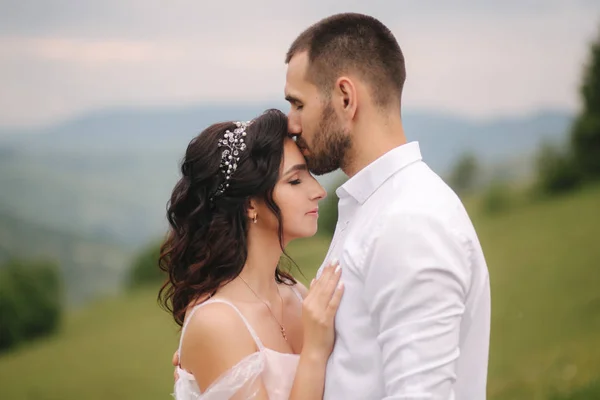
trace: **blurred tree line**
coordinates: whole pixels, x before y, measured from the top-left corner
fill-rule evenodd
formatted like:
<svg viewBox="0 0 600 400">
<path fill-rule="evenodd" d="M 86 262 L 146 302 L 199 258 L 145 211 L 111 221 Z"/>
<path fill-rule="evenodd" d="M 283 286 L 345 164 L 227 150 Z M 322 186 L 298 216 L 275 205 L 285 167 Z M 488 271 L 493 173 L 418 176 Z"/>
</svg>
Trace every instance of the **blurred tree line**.
<svg viewBox="0 0 600 400">
<path fill-rule="evenodd" d="M 332 186 L 334 189 L 328 191 L 327 197 L 319 203 L 318 233 L 319 234 L 331 238 L 335 230 L 338 218 L 338 203 L 339 199 L 335 192 L 336 189 L 344 184 L 347 180 L 347 176 L 341 175 Z"/>
<path fill-rule="evenodd" d="M 468 152 L 460 158 L 451 172 L 448 178 L 449 185 L 458 193 L 461 194 L 472 191 L 475 187 L 479 177 L 479 164 L 475 154 Z"/>
<path fill-rule="evenodd" d="M 160 247 L 162 243 L 158 242 L 154 242 L 142 249 L 142 250 L 133 261 L 129 275 L 127 284 L 130 289 L 144 286 L 161 284 L 166 278 L 166 274 L 159 268 L 158 263 L 160 252 Z"/>
<path fill-rule="evenodd" d="M 535 160 L 536 181 L 534 187 L 534 194 L 552 195 L 570 191 L 584 184 L 600 180 L 600 29 L 596 38 L 590 45 L 589 58 L 584 66 L 581 84 L 579 89 L 582 107 L 571 126 L 567 141 L 563 143 L 542 143 Z M 469 194 L 477 187 L 480 169 L 476 156 L 467 152 L 458 161 L 448 177 L 448 183 L 460 195 Z M 494 179 L 483 193 L 482 205 L 485 212 L 493 213 L 506 209 L 511 202 L 511 187 L 501 179 Z"/>
<path fill-rule="evenodd" d="M 571 190 L 584 183 L 600 180 L 600 29 L 596 38 L 590 45 L 589 57 L 584 67 L 582 79 L 579 89 L 582 107 L 571 128 L 568 143 L 564 146 L 545 144 L 540 151 L 537 162 L 538 172 L 538 186 L 543 193 L 552 194 Z"/>
<path fill-rule="evenodd" d="M 58 265 L 48 261 L 29 261 L 12 259 L 0 266 L 0 352 L 11 349 L 24 342 L 53 333 L 58 327 L 64 312 L 64 296 L 61 275 Z"/>
</svg>

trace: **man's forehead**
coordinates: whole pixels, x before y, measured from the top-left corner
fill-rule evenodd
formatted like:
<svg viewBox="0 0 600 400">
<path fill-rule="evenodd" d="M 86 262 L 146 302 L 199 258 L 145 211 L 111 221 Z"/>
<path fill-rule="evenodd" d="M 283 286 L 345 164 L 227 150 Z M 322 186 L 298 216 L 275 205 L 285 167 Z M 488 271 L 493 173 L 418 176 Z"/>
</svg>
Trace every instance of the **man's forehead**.
<svg viewBox="0 0 600 400">
<path fill-rule="evenodd" d="M 287 70 L 286 77 L 288 81 L 300 81 L 304 80 L 304 79 L 308 65 L 308 53 L 305 51 L 294 55 L 292 57 L 287 65 Z"/>
<path fill-rule="evenodd" d="M 305 82 L 287 78 L 284 90 L 285 99 L 291 102 L 300 101 L 303 91 L 306 91 L 307 87 Z"/>
<path fill-rule="evenodd" d="M 296 97 L 295 94 L 296 91 L 294 85 L 294 81 L 292 77 L 290 76 L 289 71 L 289 65 L 288 67 L 288 72 L 286 75 L 286 80 L 284 90 L 284 94 L 286 98 L 287 99 L 291 97 Z"/>
<path fill-rule="evenodd" d="M 289 101 L 303 101 L 307 99 L 305 98 L 313 96 L 315 91 L 317 91 L 317 87 L 310 81 L 304 78 L 303 74 L 302 76 L 290 77 L 286 78 L 286 83 L 284 89 L 285 98 Z"/>
</svg>

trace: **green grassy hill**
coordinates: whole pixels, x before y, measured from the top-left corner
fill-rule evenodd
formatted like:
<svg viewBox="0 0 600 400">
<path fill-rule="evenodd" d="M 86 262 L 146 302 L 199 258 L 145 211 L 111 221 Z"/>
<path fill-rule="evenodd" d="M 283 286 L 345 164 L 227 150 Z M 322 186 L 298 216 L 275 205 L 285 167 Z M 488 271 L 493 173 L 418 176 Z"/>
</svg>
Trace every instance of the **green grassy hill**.
<svg viewBox="0 0 600 400">
<path fill-rule="evenodd" d="M 526 400 L 549 399 L 598 399 L 600 395 L 600 284 L 600 186 L 579 193 L 541 203 L 522 205 L 509 212 L 495 216 L 478 216 L 474 218 L 489 264 L 492 283 L 493 324 L 489 376 L 489 399 Z M 13 400 L 30 399 L 168 399 L 172 386 L 171 356 L 177 345 L 177 330 L 167 314 L 158 308 L 155 300 L 156 290 L 143 290 L 124 297 L 95 305 L 78 314 L 71 315 L 59 335 L 0 358 L 0 398 Z M 315 238 L 295 245 L 290 251 L 309 281 L 329 245 L 326 240 Z M 557 392 L 564 392 L 566 397 L 560 397 Z"/>
<path fill-rule="evenodd" d="M 600 286 L 600 186 L 582 192 L 542 203 L 525 205 L 509 213 L 486 219 L 476 219 L 476 224 L 488 259 L 492 285 L 492 343 L 489 377 L 489 391 L 491 399 L 543 399 L 551 388 L 567 392 L 592 384 L 587 393 L 573 399 L 600 399 Z"/>
</svg>

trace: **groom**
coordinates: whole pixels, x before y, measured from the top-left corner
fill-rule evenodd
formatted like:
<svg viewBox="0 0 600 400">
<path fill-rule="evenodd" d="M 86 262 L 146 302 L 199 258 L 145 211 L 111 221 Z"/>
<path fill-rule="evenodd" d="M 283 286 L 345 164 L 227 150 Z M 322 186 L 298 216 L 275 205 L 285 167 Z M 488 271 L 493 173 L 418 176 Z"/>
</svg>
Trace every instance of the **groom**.
<svg viewBox="0 0 600 400">
<path fill-rule="evenodd" d="M 286 56 L 288 66 L 285 94 L 290 104 L 289 129 L 303 153 L 312 172 L 319 175 L 341 168 L 350 179 L 336 191 L 339 198 L 337 226 L 324 265 L 336 257 L 341 263 L 345 292 L 336 317 L 336 340 L 326 373 L 324 400 L 434 399 L 439 400 L 485 400 L 490 326 L 490 292 L 488 270 L 477 235 L 459 198 L 422 160 L 418 142 L 407 143 L 401 119 L 401 98 L 406 74 L 403 54 L 394 36 L 381 22 L 369 16 L 348 13 L 331 16 L 308 28 L 293 42 Z"/>
<path fill-rule="evenodd" d="M 358 14 L 338 14 L 320 21 L 299 35 L 288 50 L 285 95 L 290 104 L 289 131 L 295 136 L 312 172 L 319 175 L 341 168 L 350 179 L 336 191 L 339 198 L 339 219 L 324 265 L 336 257 L 340 262 L 346 290 L 336 318 L 336 343 L 327 368 L 324 398 L 329 400 L 402 399 L 485 400 L 490 326 L 490 292 L 488 270 L 476 232 L 459 198 L 423 161 L 417 141 L 407 143 L 401 119 L 401 97 L 406 75 L 404 57 L 394 36 L 382 23 L 371 17 Z"/>
</svg>

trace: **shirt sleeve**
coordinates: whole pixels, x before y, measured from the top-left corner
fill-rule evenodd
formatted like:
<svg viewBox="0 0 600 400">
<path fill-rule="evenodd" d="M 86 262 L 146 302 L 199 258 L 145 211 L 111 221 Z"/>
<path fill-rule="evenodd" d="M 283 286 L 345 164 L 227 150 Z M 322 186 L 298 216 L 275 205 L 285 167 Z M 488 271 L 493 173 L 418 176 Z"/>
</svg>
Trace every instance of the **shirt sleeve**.
<svg viewBox="0 0 600 400">
<path fill-rule="evenodd" d="M 401 214 L 388 217 L 376 234 L 364 264 L 365 299 L 374 324 L 378 330 L 377 339 L 381 349 L 386 396 L 385 400 L 398 399 L 454 399 L 453 385 L 456 379 L 455 369 L 459 353 L 459 337 L 461 321 L 465 308 L 466 295 L 470 282 L 470 263 L 467 243 L 447 225 L 428 215 Z"/>
</svg>

